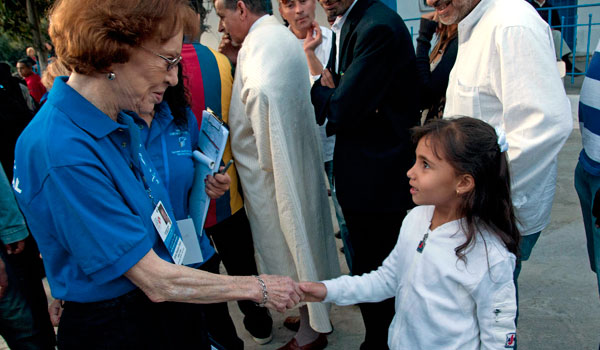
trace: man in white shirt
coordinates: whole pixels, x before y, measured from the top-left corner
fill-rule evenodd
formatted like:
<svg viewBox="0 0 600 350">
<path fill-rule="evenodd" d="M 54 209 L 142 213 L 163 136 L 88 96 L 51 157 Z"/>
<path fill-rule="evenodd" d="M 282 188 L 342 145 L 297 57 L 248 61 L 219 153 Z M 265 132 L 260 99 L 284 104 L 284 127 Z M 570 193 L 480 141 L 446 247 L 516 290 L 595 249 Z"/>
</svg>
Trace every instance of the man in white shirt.
<svg viewBox="0 0 600 350">
<path fill-rule="evenodd" d="M 459 47 L 457 59 L 450 76 L 444 117 L 469 116 L 483 120 L 495 127 L 505 129 L 509 147 L 508 152 L 512 178 L 512 198 L 523 239 L 521 245 L 521 260 L 527 260 L 541 232 L 550 223 L 550 214 L 556 185 L 557 155 L 572 130 L 572 120 L 570 106 L 556 66 L 552 33 L 548 25 L 527 2 L 520 0 L 426 0 L 429 5 L 435 7 L 441 22 L 445 24 L 458 23 Z M 520 271 L 520 260 L 515 271 L 515 283 Z"/>
<path fill-rule="evenodd" d="M 319 26 L 315 19 L 316 0 L 279 0 L 279 12 L 291 31 L 298 39 L 306 55 L 311 79 L 311 84 L 318 79 L 319 79 L 323 70 L 326 66 L 330 57 L 333 39 L 333 32 L 328 28 Z M 344 244 L 344 252 L 349 269 L 352 270 L 352 251 L 345 222 L 340 205 L 337 200 L 333 170 L 333 157 L 335 141 L 335 135 L 327 136 L 326 131 L 326 123 L 319 127 L 320 136 L 322 144 L 322 151 L 325 170 L 328 178 L 337 219 L 340 230 L 340 234 Z"/>
<path fill-rule="evenodd" d="M 220 19 L 219 31 L 226 32 L 234 43 L 242 44 L 238 54 L 229 115 L 231 148 L 236 164 L 244 195 L 245 206 L 251 228 L 260 273 L 278 273 L 296 280 L 323 280 L 340 274 L 325 181 L 322 171 L 323 164 L 310 96 L 310 83 L 306 58 L 294 35 L 272 16 L 267 15 L 266 3 L 261 0 L 215 0 L 215 10 Z M 301 320 L 298 334 L 279 350 L 294 349 L 306 349 L 321 350 L 327 346 L 326 334 L 332 330 L 327 305 L 315 303 L 300 307 Z"/>
</svg>

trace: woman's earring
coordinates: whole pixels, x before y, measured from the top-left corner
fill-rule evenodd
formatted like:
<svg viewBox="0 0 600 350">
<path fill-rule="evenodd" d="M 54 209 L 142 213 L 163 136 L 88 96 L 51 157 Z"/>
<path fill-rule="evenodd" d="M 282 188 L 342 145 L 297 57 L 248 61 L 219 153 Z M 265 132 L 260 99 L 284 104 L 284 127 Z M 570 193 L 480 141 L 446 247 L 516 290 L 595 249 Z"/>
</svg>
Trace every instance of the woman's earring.
<svg viewBox="0 0 600 350">
<path fill-rule="evenodd" d="M 113 81 L 111 80 L 115 80 L 116 76 L 117 75 L 113 72 L 109 72 L 107 75 L 107 79 Z"/>
<path fill-rule="evenodd" d="M 460 193 L 458 189 L 456 191 L 457 196 L 458 195 L 460 195 Z"/>
</svg>

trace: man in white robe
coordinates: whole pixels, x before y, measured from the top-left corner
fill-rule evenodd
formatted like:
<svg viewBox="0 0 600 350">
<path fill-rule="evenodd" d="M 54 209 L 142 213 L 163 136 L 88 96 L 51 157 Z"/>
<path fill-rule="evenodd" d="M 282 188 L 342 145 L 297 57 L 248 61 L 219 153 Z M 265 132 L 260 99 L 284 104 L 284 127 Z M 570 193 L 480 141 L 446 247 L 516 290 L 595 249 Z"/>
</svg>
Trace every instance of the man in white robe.
<svg viewBox="0 0 600 350">
<path fill-rule="evenodd" d="M 265 3 L 259 0 L 215 0 L 215 9 L 220 18 L 219 31 L 226 32 L 234 43 L 243 45 L 238 54 L 229 118 L 231 143 L 245 199 L 246 209 L 253 233 L 259 268 L 262 273 L 286 275 L 298 280 L 316 281 L 330 278 L 340 274 L 326 189 L 325 178 L 322 173 L 322 156 L 310 98 L 310 83 L 306 58 L 294 35 L 273 17 L 268 15 Z M 331 331 L 327 305 L 312 303 L 301 308 L 301 329 L 290 342 L 280 349 L 295 349 L 299 348 L 322 349 L 328 344 L 324 333 Z"/>
</svg>

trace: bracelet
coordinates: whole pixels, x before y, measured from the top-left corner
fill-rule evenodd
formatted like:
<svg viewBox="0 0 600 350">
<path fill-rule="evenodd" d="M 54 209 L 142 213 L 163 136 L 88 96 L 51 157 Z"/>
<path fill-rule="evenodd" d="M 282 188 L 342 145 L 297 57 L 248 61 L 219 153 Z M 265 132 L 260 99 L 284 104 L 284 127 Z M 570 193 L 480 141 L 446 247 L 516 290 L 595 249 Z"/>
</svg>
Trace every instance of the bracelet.
<svg viewBox="0 0 600 350">
<path fill-rule="evenodd" d="M 262 297 L 263 295 L 262 302 L 257 304 L 261 307 L 265 307 L 265 306 L 268 301 L 268 293 L 266 285 L 262 278 L 256 275 L 253 275 L 253 277 L 255 277 L 260 285 L 262 289 Z"/>
</svg>

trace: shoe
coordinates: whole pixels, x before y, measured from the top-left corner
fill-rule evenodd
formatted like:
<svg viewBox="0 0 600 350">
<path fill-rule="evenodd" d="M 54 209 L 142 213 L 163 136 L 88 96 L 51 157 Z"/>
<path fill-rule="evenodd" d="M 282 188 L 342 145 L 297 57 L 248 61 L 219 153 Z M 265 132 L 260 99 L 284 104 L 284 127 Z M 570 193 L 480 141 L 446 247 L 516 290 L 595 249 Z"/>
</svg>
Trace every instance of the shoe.
<svg viewBox="0 0 600 350">
<path fill-rule="evenodd" d="M 252 336 L 252 338 L 256 343 L 260 345 L 264 345 L 272 341 L 273 338 L 271 333 L 268 337 L 264 338 L 259 338 Z"/>
<path fill-rule="evenodd" d="M 251 314 L 244 317 L 243 322 L 244 326 L 253 339 L 257 344 L 262 345 L 269 343 L 272 339 L 272 319 L 268 310 L 268 309 L 256 306 L 253 310 Z"/>
<path fill-rule="evenodd" d="M 335 238 L 339 239 L 343 238 L 341 236 L 341 231 L 337 231 L 334 235 Z"/>
<path fill-rule="evenodd" d="M 295 332 L 298 332 L 300 325 L 300 317 L 298 316 L 289 316 L 284 320 L 283 324 L 286 328 Z M 332 330 L 328 333 L 324 333 L 322 334 L 329 335 L 333 332 L 334 328 L 332 324 L 331 325 Z"/>
<path fill-rule="evenodd" d="M 321 350 L 326 348 L 328 344 L 327 337 L 324 333 L 320 333 L 318 337 L 312 342 L 304 345 L 303 346 L 299 346 L 295 338 L 293 338 L 286 344 L 282 347 L 281 347 L 276 350 Z"/>
<path fill-rule="evenodd" d="M 283 324 L 284 326 L 285 327 L 290 330 L 296 332 L 298 332 L 300 324 L 300 317 L 298 316 L 289 316 L 284 320 Z"/>
</svg>

